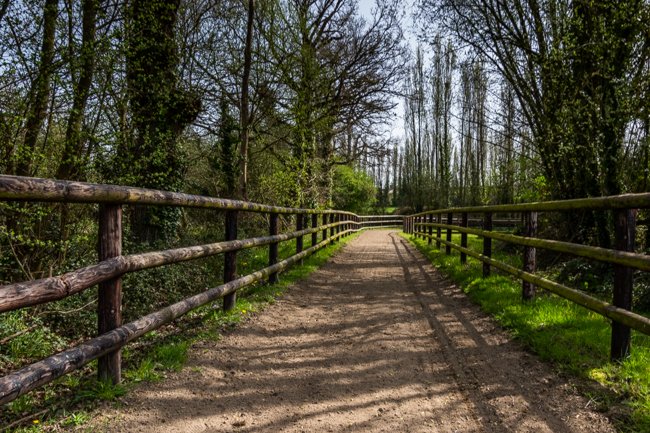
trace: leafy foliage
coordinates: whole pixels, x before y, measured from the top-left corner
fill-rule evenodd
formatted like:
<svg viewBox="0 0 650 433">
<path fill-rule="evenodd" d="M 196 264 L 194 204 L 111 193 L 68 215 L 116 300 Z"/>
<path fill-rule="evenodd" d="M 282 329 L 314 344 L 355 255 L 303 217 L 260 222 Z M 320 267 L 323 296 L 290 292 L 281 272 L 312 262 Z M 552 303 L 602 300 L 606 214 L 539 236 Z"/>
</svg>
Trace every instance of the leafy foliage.
<svg viewBox="0 0 650 433">
<path fill-rule="evenodd" d="M 372 178 L 366 173 L 347 166 L 338 166 L 335 170 L 334 177 L 333 200 L 333 206 L 337 209 L 346 210 L 360 214 L 369 213 L 375 202 L 376 198 L 376 188 Z"/>
</svg>

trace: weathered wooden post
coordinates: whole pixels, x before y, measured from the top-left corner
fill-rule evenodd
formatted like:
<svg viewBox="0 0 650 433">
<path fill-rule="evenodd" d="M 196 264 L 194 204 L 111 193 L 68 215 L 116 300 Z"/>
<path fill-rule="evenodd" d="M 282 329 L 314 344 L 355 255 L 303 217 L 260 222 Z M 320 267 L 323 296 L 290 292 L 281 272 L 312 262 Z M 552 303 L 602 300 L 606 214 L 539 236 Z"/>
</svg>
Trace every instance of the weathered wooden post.
<svg viewBox="0 0 650 433">
<path fill-rule="evenodd" d="M 322 215 L 322 225 L 325 226 L 328 224 L 328 214 L 324 213 Z M 322 241 L 325 241 L 327 238 L 327 229 L 325 228 L 323 228 L 322 233 Z"/>
<path fill-rule="evenodd" d="M 99 210 L 99 238 L 98 251 L 99 261 L 105 260 L 122 255 L 122 206 L 115 204 L 101 204 Z M 122 285 L 121 276 L 99 284 L 98 297 L 98 334 L 100 335 L 110 331 L 122 325 Z M 118 349 L 99 358 L 98 363 L 98 377 L 99 381 L 111 382 L 115 384 L 121 383 L 121 350 Z"/>
<path fill-rule="evenodd" d="M 622 251 L 634 252 L 634 246 L 636 227 L 636 211 L 628 209 L 615 210 L 614 221 L 615 219 L 615 249 Z M 633 269 L 620 265 L 614 265 L 614 274 L 613 305 L 627 310 L 632 310 Z M 611 329 L 611 350 L 610 355 L 612 361 L 621 361 L 630 355 L 630 345 L 631 333 L 629 327 L 612 320 Z"/>
<path fill-rule="evenodd" d="M 279 234 L 278 225 L 278 213 L 271 213 L 269 216 L 269 232 L 270 236 L 274 236 Z M 278 260 L 278 241 L 273 243 L 269 244 L 269 266 L 276 264 Z M 268 283 L 272 284 L 277 283 L 278 279 L 278 273 L 276 272 L 269 275 Z"/>
<path fill-rule="evenodd" d="M 491 258 L 492 248 L 492 238 L 488 237 L 483 237 L 483 255 L 486 257 Z M 485 212 L 483 220 L 483 230 L 488 231 L 492 231 L 493 227 L 492 220 L 492 212 Z M 489 264 L 483 261 L 483 277 L 489 277 L 491 269 Z"/>
<path fill-rule="evenodd" d="M 296 231 L 302 231 L 303 229 L 304 218 L 303 214 L 296 214 Z M 296 254 L 297 254 L 303 251 L 303 236 L 301 235 L 296 238 Z"/>
<path fill-rule="evenodd" d="M 434 227 L 430 226 L 428 228 L 428 245 L 431 245 L 432 243 L 433 228 Z M 428 217 L 428 223 L 431 224 L 433 223 L 433 214 L 429 214 Z"/>
<path fill-rule="evenodd" d="M 338 222 L 337 230 L 337 234 L 341 234 L 343 230 L 343 226 L 341 223 L 343 220 L 343 218 L 341 214 L 339 212 L 337 215 L 337 224 Z M 340 240 L 340 237 L 337 239 Z"/>
<path fill-rule="evenodd" d="M 427 227 L 423 224 L 426 224 L 428 220 L 428 216 L 427 215 L 423 215 L 421 218 L 421 222 L 420 229 L 421 237 L 424 241 L 426 239 L 427 229 Z"/>
<path fill-rule="evenodd" d="M 330 228 L 330 238 L 332 238 L 334 237 L 336 228 L 334 226 Z M 329 219 L 330 224 L 333 224 L 335 221 L 335 214 L 331 213 Z"/>
<path fill-rule="evenodd" d="M 523 256 L 523 272 L 534 273 L 536 269 L 536 248 L 527 246 L 525 246 Z M 529 237 L 535 237 L 537 232 L 537 212 L 531 212 L 526 212 L 524 219 L 525 225 L 524 232 L 524 236 Z M 523 281 L 522 286 L 522 300 L 527 301 L 534 299 L 536 290 L 535 284 Z"/>
<path fill-rule="evenodd" d="M 437 227 L 437 232 L 436 230 L 437 235 L 436 246 L 438 250 L 440 249 L 441 245 L 440 238 L 441 240 L 442 234 L 442 229 L 441 227 Z M 437 216 L 437 223 L 440 224 L 442 223 L 442 213 L 438 213 Z"/>
<path fill-rule="evenodd" d="M 318 216 L 316 213 L 312 213 L 314 214 L 311 214 L 311 228 L 315 230 L 314 231 L 311 235 L 311 246 L 317 245 L 318 241 L 318 233 L 316 230 L 318 227 Z"/>
<path fill-rule="evenodd" d="M 453 241 L 452 240 L 452 229 L 448 228 L 446 232 L 446 240 L 449 242 Z M 447 213 L 447 225 L 452 225 L 453 223 L 453 213 L 449 212 L 451 213 Z M 451 246 L 447 243 L 445 251 L 447 255 L 451 255 Z"/>
<path fill-rule="evenodd" d="M 224 283 L 228 283 L 236 278 L 237 267 L 236 256 L 236 251 L 231 251 L 224 254 Z M 237 239 L 237 226 L 238 212 L 233 210 L 228 210 L 225 214 L 225 240 L 228 241 Z M 223 297 L 223 310 L 227 311 L 235 307 L 236 301 L 236 291 Z"/>
<path fill-rule="evenodd" d="M 461 215 L 461 227 L 467 228 L 468 226 L 468 213 L 464 211 Z M 467 233 L 463 232 L 461 234 L 461 247 L 467 248 Z M 460 263 L 464 265 L 467 261 L 467 257 L 466 253 L 462 252 L 460 254 Z"/>
</svg>

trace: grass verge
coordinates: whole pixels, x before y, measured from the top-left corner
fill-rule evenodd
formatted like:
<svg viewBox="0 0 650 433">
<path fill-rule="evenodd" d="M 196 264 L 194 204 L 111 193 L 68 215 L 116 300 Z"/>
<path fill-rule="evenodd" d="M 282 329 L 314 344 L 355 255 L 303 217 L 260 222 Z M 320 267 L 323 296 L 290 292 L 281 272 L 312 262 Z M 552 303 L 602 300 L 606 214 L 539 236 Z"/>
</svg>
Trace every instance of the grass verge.
<svg viewBox="0 0 650 433">
<path fill-rule="evenodd" d="M 336 252 L 360 234 L 356 233 L 323 248 L 304 260 L 302 264 L 294 266 L 280 274 L 278 284 L 258 283 L 238 291 L 236 307 L 229 311 L 223 311 L 217 303 L 199 308 L 187 314 L 172 324 L 151 332 L 123 349 L 123 383 L 117 386 L 95 380 L 96 360 L 78 371 L 63 377 L 38 391 L 23 396 L 3 407 L 0 422 L 9 420 L 10 428 L 0 426 L 0 433 L 37 433 L 67 431 L 89 431 L 83 427 L 92 417 L 91 411 L 105 402 L 117 401 L 139 382 L 152 382 L 163 380 L 168 372 L 181 370 L 186 361 L 192 344 L 202 341 L 217 340 L 225 333 L 235 328 L 237 324 L 271 304 L 293 284 L 309 275 L 320 267 Z M 259 248 L 245 252 L 238 261 L 240 276 L 250 272 L 267 266 L 266 249 Z M 295 251 L 295 241 L 279 244 L 279 259 L 291 256 Z M 310 237 L 306 236 L 304 248 L 311 246 Z"/>
<path fill-rule="evenodd" d="M 562 371 L 575 376 L 596 381 L 605 387 L 584 387 L 583 391 L 600 410 L 608 413 L 622 432 L 650 432 L 650 337 L 633 331 L 631 356 L 621 363 L 609 362 L 610 324 L 608 319 L 552 294 L 540 293 L 534 301 L 525 303 L 521 299 L 521 282 L 509 276 L 499 275 L 495 272 L 488 278 L 482 277 L 482 263 L 469 257 L 466 265 L 460 265 L 459 253 L 453 250 L 451 255 L 446 255 L 443 247 L 439 250 L 433 243 L 407 235 L 403 235 L 445 275 L 459 285 L 470 298 L 511 332 L 513 336 L 544 360 L 551 362 Z M 520 263 L 519 258 L 494 247 L 493 258 L 511 264 Z M 471 234 L 468 238 L 468 247 L 477 251 L 482 251 L 482 240 Z M 452 242 L 460 245 L 460 235 L 455 235 Z"/>
</svg>

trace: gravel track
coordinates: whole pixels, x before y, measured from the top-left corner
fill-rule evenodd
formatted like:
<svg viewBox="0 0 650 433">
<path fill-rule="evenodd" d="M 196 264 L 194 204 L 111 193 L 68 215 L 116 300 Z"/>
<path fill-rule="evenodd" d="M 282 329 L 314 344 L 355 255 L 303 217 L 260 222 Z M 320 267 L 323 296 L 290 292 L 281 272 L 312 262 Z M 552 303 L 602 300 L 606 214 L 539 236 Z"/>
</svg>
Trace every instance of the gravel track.
<svg viewBox="0 0 650 433">
<path fill-rule="evenodd" d="M 125 432 L 442 432 L 615 432 L 606 417 L 590 410 L 588 401 L 576 393 L 573 387 L 521 347 L 464 296 L 458 288 L 441 277 L 425 258 L 394 231 L 365 231 L 308 278 L 295 285 L 280 300 L 219 341 L 194 345 L 187 367 L 162 382 L 142 385 L 128 395 L 120 409 L 109 409 L 92 421 L 95 431 Z"/>
</svg>

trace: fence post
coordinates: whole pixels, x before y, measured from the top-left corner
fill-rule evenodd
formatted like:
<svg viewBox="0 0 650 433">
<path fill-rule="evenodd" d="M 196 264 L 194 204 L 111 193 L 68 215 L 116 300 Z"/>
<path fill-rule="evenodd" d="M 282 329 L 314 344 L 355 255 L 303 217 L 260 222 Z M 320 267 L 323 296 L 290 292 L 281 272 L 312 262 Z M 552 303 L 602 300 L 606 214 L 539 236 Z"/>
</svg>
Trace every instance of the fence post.
<svg viewBox="0 0 650 433">
<path fill-rule="evenodd" d="M 428 228 L 428 245 L 431 245 L 432 243 L 433 228 L 434 227 L 430 226 Z M 433 222 L 433 214 L 429 214 L 428 216 L 428 220 L 429 224 L 432 224 Z"/>
<path fill-rule="evenodd" d="M 468 226 L 468 213 L 464 211 L 461 215 L 461 226 L 467 228 Z M 467 233 L 461 233 L 461 247 L 467 248 Z M 464 265 L 467 261 L 467 257 L 466 253 L 462 252 L 461 251 L 460 258 L 460 263 Z"/>
<path fill-rule="evenodd" d="M 326 226 L 328 223 L 328 214 L 324 213 L 322 215 L 322 222 L 323 226 Z M 322 231 L 322 241 L 325 241 L 327 238 L 327 230 L 325 227 Z"/>
<path fill-rule="evenodd" d="M 446 240 L 451 243 L 452 237 L 452 229 L 448 228 L 446 232 Z M 453 213 L 447 213 L 447 225 L 452 225 L 453 223 Z M 446 247 L 445 251 L 447 255 L 451 255 L 451 247 L 450 245 L 446 245 Z"/>
<path fill-rule="evenodd" d="M 315 230 L 311 235 L 311 246 L 317 245 L 318 241 L 318 234 L 316 230 L 318 226 L 318 215 L 315 213 L 311 215 L 311 228 Z"/>
<path fill-rule="evenodd" d="M 536 248 L 525 246 L 523 256 L 523 272 L 534 273 L 536 269 Z M 537 212 L 527 212 L 525 215 L 525 221 L 524 236 L 529 237 L 535 237 L 537 233 Z M 527 301 L 532 300 L 535 296 L 536 288 L 534 284 L 524 281 L 522 284 L 522 300 Z"/>
<path fill-rule="evenodd" d="M 302 214 L 296 214 L 296 231 L 303 231 L 304 215 Z M 301 235 L 296 238 L 296 254 L 297 254 L 303 251 L 303 236 Z"/>
<path fill-rule="evenodd" d="M 332 212 L 332 214 L 329 214 L 329 223 L 332 224 L 333 224 L 335 220 L 335 216 Z M 335 227 L 331 227 L 330 230 L 330 238 L 334 238 L 333 237 L 335 234 Z M 332 243 L 334 242 L 333 240 Z"/>
<path fill-rule="evenodd" d="M 437 232 L 437 235 L 436 246 L 439 251 L 441 244 L 440 240 L 442 236 L 442 229 L 441 227 L 437 227 L 436 234 Z M 437 216 L 437 223 L 440 224 L 442 223 L 442 213 L 438 213 Z"/>
<path fill-rule="evenodd" d="M 491 258 L 492 248 L 492 238 L 488 237 L 483 237 L 483 255 L 486 257 Z M 492 231 L 493 227 L 492 220 L 492 213 L 487 211 L 484 215 L 483 224 L 483 230 L 488 231 Z M 483 277 L 490 277 L 490 266 L 487 262 L 483 262 Z"/>
<path fill-rule="evenodd" d="M 269 220 L 269 233 L 271 237 L 279 234 L 278 226 L 278 213 L 271 213 Z M 277 263 L 278 255 L 278 241 L 273 243 L 269 244 L 269 267 Z M 269 284 L 277 283 L 278 279 L 278 273 L 277 272 L 270 274 L 268 280 Z"/>
<path fill-rule="evenodd" d="M 236 258 L 236 251 L 232 251 L 224 253 L 224 283 L 228 283 L 236 278 L 237 265 Z M 237 226 L 238 212 L 233 210 L 228 210 L 225 214 L 225 240 L 228 241 L 237 239 Z M 227 311 L 235 307 L 236 301 L 236 291 L 223 297 L 223 310 Z"/>
<path fill-rule="evenodd" d="M 337 234 L 343 233 L 342 232 L 342 225 L 340 224 L 342 220 L 342 216 L 341 214 L 337 214 L 337 219 L 336 219 L 338 224 L 337 227 Z M 340 240 L 340 238 L 337 238 L 337 240 Z"/>
<path fill-rule="evenodd" d="M 633 252 L 636 227 L 636 211 L 628 209 L 615 210 L 614 221 L 615 219 L 615 247 L 617 250 Z M 632 303 L 633 269 L 620 265 L 614 265 L 614 276 L 613 305 L 631 311 Z M 631 333 L 629 327 L 612 320 L 611 329 L 611 352 L 610 356 L 612 361 L 620 361 L 626 358 L 630 353 L 630 343 Z"/>
<path fill-rule="evenodd" d="M 101 204 L 99 212 L 99 239 L 98 250 L 99 262 L 122 255 L 122 205 L 108 204 Z M 122 285 L 121 276 L 99 284 L 98 299 L 98 334 L 101 335 L 122 325 Z M 98 358 L 98 377 L 100 381 L 110 381 L 114 384 L 121 383 L 121 350 L 119 349 Z"/>
</svg>

